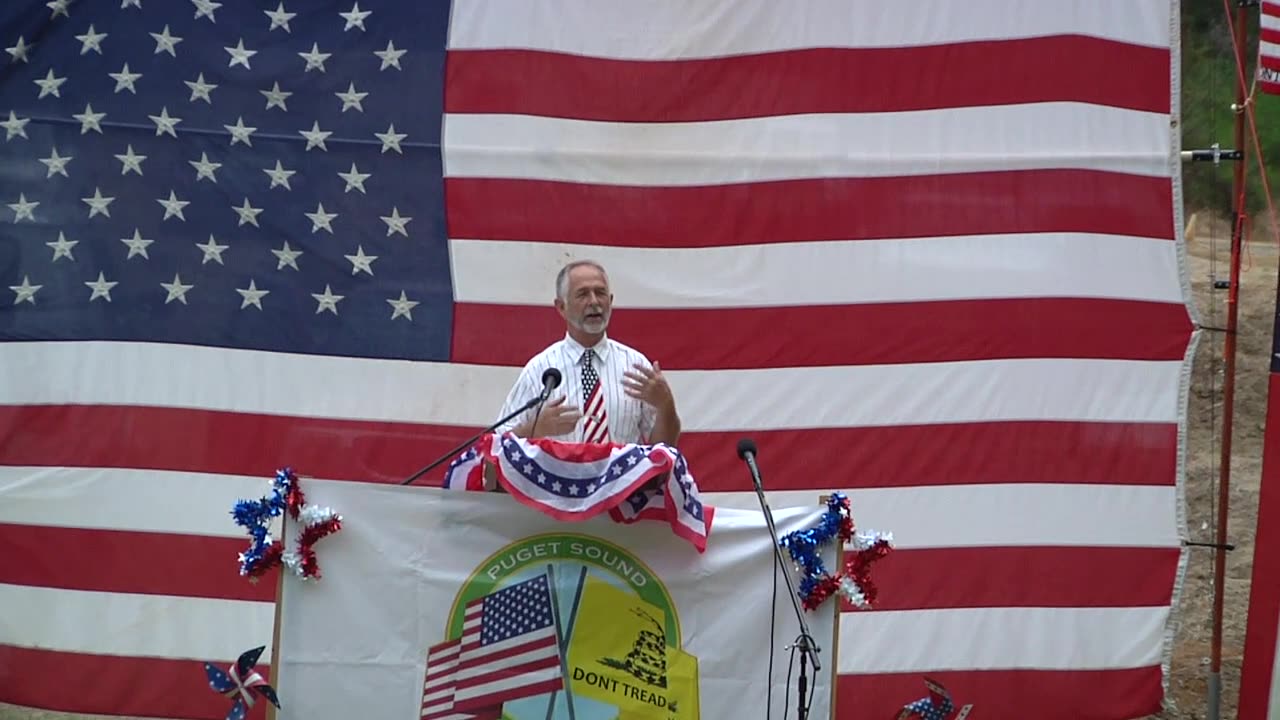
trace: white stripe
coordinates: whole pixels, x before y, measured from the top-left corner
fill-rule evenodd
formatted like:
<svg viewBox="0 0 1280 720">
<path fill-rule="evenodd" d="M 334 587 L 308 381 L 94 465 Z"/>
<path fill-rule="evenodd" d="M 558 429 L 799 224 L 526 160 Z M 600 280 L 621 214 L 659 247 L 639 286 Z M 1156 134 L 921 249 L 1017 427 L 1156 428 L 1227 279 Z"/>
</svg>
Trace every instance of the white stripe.
<svg viewBox="0 0 1280 720">
<path fill-rule="evenodd" d="M 524 687 L 550 680 L 554 680 L 562 675 L 562 669 L 557 666 L 529 673 L 523 673 L 513 678 L 505 678 L 467 688 L 459 688 L 456 695 L 455 704 L 460 704 L 467 699 L 475 698 L 516 688 Z"/>
<path fill-rule="evenodd" d="M 588 436 L 588 442 L 599 443 L 608 441 L 608 427 L 606 423 L 601 423 L 601 424 L 594 426 Z"/>
<path fill-rule="evenodd" d="M 595 420 L 598 413 L 602 412 L 604 407 L 603 397 L 603 393 L 599 384 L 596 389 L 592 394 L 588 401 L 584 410 L 584 414 L 589 418 Z"/>
<path fill-rule="evenodd" d="M 322 417 L 481 426 L 491 423 L 518 374 L 519 368 L 296 355 L 163 344 L 101 342 L 0 344 L 0 363 L 13 377 L 37 380 L 0 384 L 0 404 L 97 403 L 175 407 Z M 1176 397 L 1182 362 L 1069 359 L 1020 359 L 902 365 L 665 372 L 679 405 L 685 432 L 769 428 L 813 428 L 1013 420 L 1176 422 L 1181 417 Z M 226 489 L 227 508 L 241 486 Z"/>
<path fill-rule="evenodd" d="M 453 693 L 452 687 L 454 683 L 451 676 L 442 676 L 434 682 L 434 685 L 428 684 L 425 689 L 424 702 L 434 702 L 451 698 Z M 441 687 L 444 689 L 433 690 L 433 687 Z"/>
<path fill-rule="evenodd" d="M 1280 16 L 1275 16 L 1263 14 L 1260 14 L 1260 26 L 1262 29 L 1275 30 L 1280 30 Z"/>
<path fill-rule="evenodd" d="M 1280 57 L 1280 44 L 1269 42 L 1259 42 L 1259 54 L 1264 57 Z"/>
<path fill-rule="evenodd" d="M 1168 606 L 1118 608 L 988 608 L 903 611 L 847 612 L 840 614 L 838 672 L 871 674 L 952 670 L 1019 669 L 1051 670 L 1120 669 L 1159 665 Z"/>
<path fill-rule="evenodd" d="M 964 485 L 843 490 L 849 497 L 853 518 L 858 529 L 892 532 L 895 547 L 902 549 L 996 546 L 1071 546 L 1180 547 L 1180 535 L 1175 512 L 1176 488 L 1157 486 L 1034 483 L 1018 484 Z M 766 491 L 770 508 L 813 507 L 823 490 Z M 711 506 L 758 510 L 760 505 L 754 492 L 701 493 L 702 502 Z M 762 471 L 765 487 L 769 487 L 768 462 L 762 452 Z"/>
<path fill-rule="evenodd" d="M 703 122 L 604 122 L 522 115 L 447 114 L 443 139 L 446 177 L 516 178 L 613 185 L 670 186 L 757 182 L 824 177 L 874 177 L 1036 169 L 1091 169 L 1168 177 L 1170 170 L 1169 115 L 1078 103 L 1042 103 L 910 112 L 796 115 Z"/>
<path fill-rule="evenodd" d="M 460 644 L 456 641 L 451 644 L 448 644 L 429 652 L 428 661 L 432 663 L 437 663 L 444 665 L 451 660 L 455 659 L 460 653 Z"/>
<path fill-rule="evenodd" d="M 1030 483 L 847 490 L 859 528 L 894 532 L 895 545 L 903 549 L 962 546 L 1018 546 L 1029 545 L 1177 547 L 1178 533 L 1172 508 L 1176 497 L 1174 487 Z M 221 535 L 246 536 L 222 510 L 224 480 L 216 476 L 139 470 L 58 469 L 43 481 L 53 490 L 45 503 L 14 507 L 5 489 L 13 479 L 36 472 L 34 468 L 0 467 L 0 521 L 45 526 L 66 526 L 116 530 Z M 776 511 L 789 507 L 812 508 L 827 490 L 769 491 L 769 504 Z M 704 505 L 759 510 L 755 494 L 748 492 L 702 493 Z M 183 488 L 184 505 L 210 508 L 209 512 L 175 513 L 171 494 L 147 491 L 155 481 Z M 771 483 L 767 445 L 762 448 L 762 469 L 766 489 Z M 430 492 L 429 487 L 383 488 L 382 492 Z"/>
<path fill-rule="evenodd" d="M 181 534 L 187 536 L 244 537 L 246 550 L 250 542 L 246 530 L 235 525 L 229 513 L 238 499 L 256 499 L 269 493 L 271 479 L 162 470 L 0 466 L 0 522 L 46 526 Z M 281 537 L 278 518 L 270 527 L 274 537 Z"/>
<path fill-rule="evenodd" d="M 648 0 L 640 4 L 631 0 L 455 0 L 451 13 L 450 48 L 525 48 L 603 57 L 654 60 L 709 57 L 816 47 L 892 47 L 957 43 L 988 39 L 1008 39 L 1074 33 L 1157 47 L 1170 46 L 1170 3 L 1166 0 L 1060 0 L 1031 3 L 1021 0 L 966 0 L 959 6 L 952 0 L 918 0 L 912 3 L 909 22 L 904 20 L 896 3 L 814 0 L 798 4 L 765 0 Z"/>
<path fill-rule="evenodd" d="M 270 659 L 274 603 L 262 602 L 84 591 L 53 588 L 0 584 L 0 644 L 59 651 L 122 656 L 205 660 L 211 662 L 234 662 L 245 650 L 267 644 L 262 659 Z"/>
<path fill-rule="evenodd" d="M 939 301 L 968 299 L 1065 297 L 1114 298 L 1182 303 L 1176 244 L 1169 240 L 1081 233 L 1044 233 L 874 240 L 784 243 L 736 247 L 672 249 L 457 239 L 449 242 L 457 302 L 547 306 L 544 288 L 528 283 L 529 276 L 553 276 L 568 258 L 592 258 L 607 266 L 618 308 L 725 308 Z M 804 268 L 805 282 L 795 282 L 798 268 Z"/>
</svg>

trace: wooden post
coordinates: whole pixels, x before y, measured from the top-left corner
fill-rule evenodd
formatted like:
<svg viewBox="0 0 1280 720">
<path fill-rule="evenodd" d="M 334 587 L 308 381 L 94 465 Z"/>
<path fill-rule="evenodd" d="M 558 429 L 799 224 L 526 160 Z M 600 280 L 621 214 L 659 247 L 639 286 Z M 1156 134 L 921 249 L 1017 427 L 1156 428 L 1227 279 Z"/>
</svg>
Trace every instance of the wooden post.
<svg viewBox="0 0 1280 720">
<path fill-rule="evenodd" d="M 280 642 L 282 618 L 283 592 L 284 582 L 287 569 L 283 563 L 277 567 L 278 578 L 276 583 L 271 652 L 270 672 L 268 682 L 279 691 Z M 266 706 L 266 720 L 276 720 L 277 712 L 275 706 L 268 702 Z M 287 536 L 287 512 L 282 517 L 281 531 L 280 536 L 283 540 Z"/>
<path fill-rule="evenodd" d="M 830 720 L 836 720 L 838 679 L 838 668 L 839 634 L 841 611 L 841 602 L 838 594 L 835 599 L 833 630 L 830 658 L 831 685 L 830 696 Z M 843 568 L 844 544 L 839 542 L 836 549 L 835 568 Z M 819 504 L 825 507 L 830 500 L 831 495 L 819 495 Z"/>
</svg>

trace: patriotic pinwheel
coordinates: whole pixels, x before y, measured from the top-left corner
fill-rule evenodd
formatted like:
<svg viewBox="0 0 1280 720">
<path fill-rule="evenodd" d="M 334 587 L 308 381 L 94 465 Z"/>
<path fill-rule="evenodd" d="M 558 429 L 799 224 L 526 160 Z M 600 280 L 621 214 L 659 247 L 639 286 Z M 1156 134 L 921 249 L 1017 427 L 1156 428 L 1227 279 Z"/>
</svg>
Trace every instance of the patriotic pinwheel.
<svg viewBox="0 0 1280 720">
<path fill-rule="evenodd" d="M 256 703 L 255 693 L 266 699 L 276 707 L 281 707 L 275 691 L 254 668 L 265 646 L 261 646 L 242 653 L 237 662 L 224 671 L 210 663 L 206 662 L 204 666 L 211 688 L 216 691 L 233 699 L 233 704 L 227 715 L 225 720 L 244 720 L 249 710 Z"/>
<path fill-rule="evenodd" d="M 973 706 L 969 704 L 963 706 L 957 714 L 953 714 L 955 710 L 955 706 L 951 696 L 945 687 L 933 680 L 926 677 L 924 681 L 929 691 L 929 695 L 904 706 L 897 716 L 897 720 L 906 720 L 912 717 L 917 717 L 921 720 L 965 720 Z"/>
</svg>

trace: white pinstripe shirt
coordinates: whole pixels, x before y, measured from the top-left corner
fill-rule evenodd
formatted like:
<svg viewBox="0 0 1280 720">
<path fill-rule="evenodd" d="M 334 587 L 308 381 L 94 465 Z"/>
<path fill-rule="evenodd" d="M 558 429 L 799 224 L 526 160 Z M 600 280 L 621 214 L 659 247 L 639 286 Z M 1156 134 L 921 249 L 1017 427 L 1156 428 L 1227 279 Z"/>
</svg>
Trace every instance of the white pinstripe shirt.
<svg viewBox="0 0 1280 720">
<path fill-rule="evenodd" d="M 595 365 L 604 399 L 610 437 L 613 442 L 624 443 L 645 442 L 652 432 L 656 421 L 656 408 L 626 395 L 622 375 L 637 363 L 651 369 L 652 365 L 643 354 L 624 344 L 605 337 L 593 348 L 596 354 Z M 551 366 L 562 372 L 562 384 L 550 394 L 549 402 L 561 396 L 567 396 L 567 404 L 583 411 L 584 402 L 582 357 L 585 347 L 567 335 L 564 339 L 553 344 L 528 361 L 510 392 L 498 417 L 503 417 L 542 391 L 542 373 Z M 584 442 L 584 421 L 580 420 L 572 433 L 556 436 L 538 435 L 565 442 Z M 510 430 L 519 424 L 532 420 L 536 408 L 527 411 L 497 429 L 499 433 Z"/>
</svg>

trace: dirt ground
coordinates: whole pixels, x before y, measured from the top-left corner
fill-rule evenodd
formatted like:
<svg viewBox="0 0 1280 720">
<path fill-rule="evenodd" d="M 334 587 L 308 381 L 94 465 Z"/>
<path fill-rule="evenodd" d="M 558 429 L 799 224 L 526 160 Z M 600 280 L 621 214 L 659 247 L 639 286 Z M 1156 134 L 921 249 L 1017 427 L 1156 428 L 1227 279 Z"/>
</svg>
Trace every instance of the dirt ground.
<svg viewBox="0 0 1280 720">
<path fill-rule="evenodd" d="M 1228 540 L 1237 546 L 1227 557 L 1223 636 L 1223 718 L 1234 718 L 1243 648 L 1257 513 L 1277 275 L 1277 246 L 1267 218 L 1258 216 L 1251 229 L 1253 241 L 1247 245 L 1242 263 L 1228 531 Z M 1202 335 L 1195 364 L 1189 410 L 1186 495 L 1188 531 L 1194 541 L 1214 541 L 1221 445 L 1224 333 L 1206 329 Z M 1157 717 L 1163 720 L 1186 720 L 1205 717 L 1212 621 L 1213 549 L 1192 549 L 1178 615 L 1180 622 L 1171 668 L 1168 710 Z M 1188 221 L 1188 273 L 1204 327 L 1226 327 L 1227 290 L 1212 290 L 1212 277 L 1227 280 L 1229 269 L 1230 227 L 1225 221 L 1208 221 L 1200 213 Z"/>
<path fill-rule="evenodd" d="M 1237 546 L 1227 559 L 1223 657 L 1223 718 L 1234 718 L 1244 637 L 1261 466 L 1261 449 L 1267 396 L 1266 391 L 1277 278 L 1277 248 L 1266 218 L 1258 218 L 1243 264 L 1239 321 L 1236 397 L 1230 503 L 1229 540 Z M 1186 488 L 1188 531 L 1194 541 L 1212 541 L 1214 536 L 1222 414 L 1223 333 L 1205 329 L 1199 345 L 1190 400 L 1188 431 L 1189 450 Z M 1168 710 L 1154 718 L 1161 720 L 1191 720 L 1205 717 L 1211 631 L 1213 550 L 1193 548 L 1177 615 L 1181 619 L 1171 669 Z M 1228 279 L 1229 229 L 1227 223 L 1197 214 L 1188 223 L 1187 271 L 1205 327 L 1225 328 L 1227 290 L 1212 290 L 1213 278 Z M 88 720 L 99 717 L 30 710 L 0 704 L 0 720 Z"/>
</svg>

